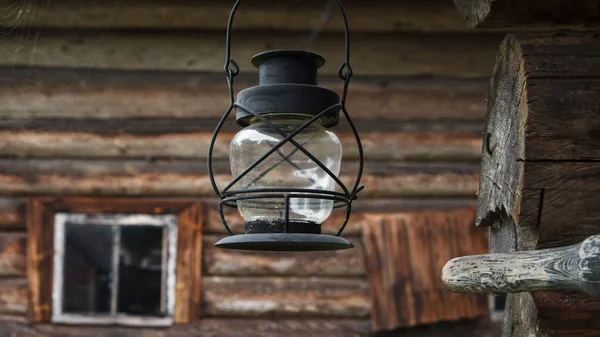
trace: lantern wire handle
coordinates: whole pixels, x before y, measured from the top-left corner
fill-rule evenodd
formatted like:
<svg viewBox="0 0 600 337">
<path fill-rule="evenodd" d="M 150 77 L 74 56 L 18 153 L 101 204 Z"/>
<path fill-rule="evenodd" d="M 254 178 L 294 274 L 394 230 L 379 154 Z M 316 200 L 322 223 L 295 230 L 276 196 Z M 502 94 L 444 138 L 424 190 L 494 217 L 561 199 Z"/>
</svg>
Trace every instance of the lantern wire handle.
<svg viewBox="0 0 600 337">
<path fill-rule="evenodd" d="M 335 235 L 339 236 L 345 228 L 351 213 L 351 202 L 356 199 L 357 195 L 365 186 L 359 186 L 363 170 L 363 150 L 359 135 L 345 107 L 349 84 L 353 75 L 353 71 L 350 62 L 350 37 L 347 16 L 340 0 L 336 0 L 343 22 L 345 37 L 345 53 L 344 60 L 339 66 L 337 74 L 344 83 L 340 103 L 325 110 L 312 119 L 316 119 L 327 111 L 337 106 L 341 109 L 349 124 L 357 142 L 359 158 L 359 166 L 355 183 L 350 192 L 333 173 L 311 154 L 293 140 L 294 136 L 314 121 L 308 121 L 297 130 L 289 134 L 282 133 L 275 125 L 268 125 L 285 137 L 278 145 L 273 147 L 268 153 L 276 152 L 284 144 L 289 142 L 295 145 L 297 150 L 302 152 L 314 161 L 337 182 L 344 192 L 343 196 L 336 192 L 327 193 L 323 191 L 311 190 L 312 194 L 287 194 L 281 195 L 285 200 L 285 231 L 287 232 L 289 221 L 289 208 L 290 198 L 298 197 L 326 199 L 346 204 L 346 212 L 343 223 Z M 227 78 L 230 100 L 230 106 L 220 120 L 214 132 L 208 151 L 208 167 L 211 184 L 216 194 L 221 198 L 218 208 L 221 219 L 228 233 L 233 234 L 225 219 L 222 208 L 223 204 L 234 207 L 238 200 L 278 197 L 280 195 L 232 196 L 227 191 L 246 174 L 266 158 L 267 154 L 253 164 L 227 185 L 223 191 L 219 190 L 215 180 L 212 164 L 212 155 L 217 137 L 226 120 L 235 107 L 240 106 L 235 101 L 235 94 L 233 85 L 235 77 L 239 75 L 240 69 L 238 64 L 231 56 L 231 41 L 233 21 L 242 0 L 236 0 L 231 10 L 226 31 L 226 51 L 224 69 Z M 260 115 L 252 113 L 256 117 L 263 120 Z"/>
</svg>

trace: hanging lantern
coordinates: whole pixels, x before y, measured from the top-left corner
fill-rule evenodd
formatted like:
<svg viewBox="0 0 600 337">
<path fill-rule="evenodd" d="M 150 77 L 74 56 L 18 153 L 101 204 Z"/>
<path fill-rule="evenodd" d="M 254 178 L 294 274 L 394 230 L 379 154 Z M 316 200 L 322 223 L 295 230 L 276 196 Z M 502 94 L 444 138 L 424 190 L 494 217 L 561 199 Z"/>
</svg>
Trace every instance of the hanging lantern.
<svg viewBox="0 0 600 337">
<path fill-rule="evenodd" d="M 227 27 L 225 72 L 229 86 L 231 104 L 216 127 L 209 149 L 208 168 L 212 185 L 220 200 L 218 208 L 222 222 L 228 232 L 233 235 L 216 242 L 215 246 L 223 248 L 253 250 L 300 251 L 348 249 L 354 246 L 340 236 L 350 217 L 351 205 L 363 187 L 359 187 L 363 166 L 363 154 L 359 136 L 345 107 L 348 86 L 352 75 L 350 64 L 349 34 L 346 16 L 339 0 L 337 4 L 342 14 L 345 30 L 345 60 L 339 68 L 338 75 L 344 82 L 342 98 L 335 92 L 317 85 L 317 71 L 326 61 L 320 56 L 311 52 L 296 50 L 277 50 L 260 53 L 252 58 L 252 64 L 259 68 L 259 85 L 241 91 L 235 100 L 233 85 L 234 79 L 240 70 L 230 55 L 232 22 L 240 2 L 239 0 L 233 6 Z M 214 178 L 212 163 L 212 154 L 215 142 L 223 125 L 235 108 L 237 124 L 243 127 L 230 143 L 230 165 L 234 179 L 222 189 L 218 188 Z M 339 123 L 340 110 L 354 134 L 359 152 L 359 166 L 356 181 L 350 189 L 338 178 L 342 159 L 342 145 L 337 136 L 329 129 Z M 328 217 L 334 208 L 346 209 L 345 217 L 336 235 L 321 235 L 321 225 Z M 223 207 L 236 207 L 245 221 L 245 234 L 234 235 L 223 214 Z"/>
</svg>

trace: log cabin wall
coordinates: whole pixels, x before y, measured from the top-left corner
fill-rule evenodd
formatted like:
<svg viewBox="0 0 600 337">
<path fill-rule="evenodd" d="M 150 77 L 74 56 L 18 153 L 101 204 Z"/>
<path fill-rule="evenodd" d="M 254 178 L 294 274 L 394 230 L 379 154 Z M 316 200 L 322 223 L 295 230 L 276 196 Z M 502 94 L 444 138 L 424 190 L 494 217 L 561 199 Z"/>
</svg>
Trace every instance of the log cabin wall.
<svg viewBox="0 0 600 337">
<path fill-rule="evenodd" d="M 15 1 L 8 17 L 2 19 L 0 65 L 0 310 L 4 320 L 0 330 L 16 336 L 151 335 L 158 332 L 146 330 L 59 327 L 46 324 L 24 327 L 27 304 L 25 204 L 32 197 L 64 197 L 194 199 L 205 203 L 200 316 L 188 325 L 175 325 L 166 335 L 273 336 L 294 335 L 329 336 L 364 336 L 370 332 L 402 328 L 403 335 L 436 336 L 452 331 L 458 336 L 483 336 L 492 332 L 487 326 L 474 322 L 487 315 L 485 299 L 450 295 L 438 280 L 442 264 L 452 257 L 487 252 L 487 234 L 473 227 L 486 90 L 495 55 L 503 33 L 470 33 L 450 1 L 345 1 L 352 33 L 352 61 L 355 77 L 350 87 L 348 109 L 361 133 L 366 157 L 365 186 L 345 235 L 357 248 L 332 254 L 241 253 L 214 249 L 211 245 L 225 234 L 216 213 L 215 202 L 206 172 L 206 152 L 212 131 L 229 102 L 222 67 L 224 60 L 224 30 L 230 1 L 85 1 L 48 1 Z M 251 56 L 265 49 L 306 48 L 322 54 L 328 62 L 321 72 L 321 84 L 339 90 L 341 86 L 335 75 L 344 51 L 338 12 L 320 1 L 285 2 L 275 1 L 248 1 L 239 8 L 233 39 L 233 55 L 243 70 L 236 84 L 238 90 L 253 84 L 257 73 L 249 63 Z M 343 181 L 351 180 L 358 157 L 349 130 L 342 121 L 336 131 L 344 145 Z M 237 130 L 232 120 L 216 147 L 218 181 L 228 180 L 227 142 Z M 324 228 L 330 234 L 341 217 L 334 214 Z M 241 231 L 242 220 L 231 212 L 234 230 Z"/>
</svg>

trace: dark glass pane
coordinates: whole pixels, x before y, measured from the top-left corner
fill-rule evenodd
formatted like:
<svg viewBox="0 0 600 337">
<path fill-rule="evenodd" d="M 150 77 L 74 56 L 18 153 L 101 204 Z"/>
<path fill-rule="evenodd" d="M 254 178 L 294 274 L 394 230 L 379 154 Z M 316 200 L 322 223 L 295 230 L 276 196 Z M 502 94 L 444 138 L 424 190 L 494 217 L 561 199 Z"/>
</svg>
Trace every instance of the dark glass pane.
<svg viewBox="0 0 600 337">
<path fill-rule="evenodd" d="M 121 227 L 121 236 L 118 295 L 118 312 L 136 315 L 146 315 L 159 316 L 165 313 L 161 305 L 161 299 L 166 285 L 163 281 L 163 269 L 167 267 L 163 263 L 163 227 L 137 225 Z"/>
<path fill-rule="evenodd" d="M 110 308 L 112 269 L 112 230 L 110 226 L 87 226 L 67 223 L 65 227 L 65 240 L 63 286 L 63 313 L 110 313 Z"/>
<path fill-rule="evenodd" d="M 506 295 L 500 295 L 494 297 L 494 310 L 497 311 L 504 311 L 505 307 L 506 297 Z"/>
</svg>

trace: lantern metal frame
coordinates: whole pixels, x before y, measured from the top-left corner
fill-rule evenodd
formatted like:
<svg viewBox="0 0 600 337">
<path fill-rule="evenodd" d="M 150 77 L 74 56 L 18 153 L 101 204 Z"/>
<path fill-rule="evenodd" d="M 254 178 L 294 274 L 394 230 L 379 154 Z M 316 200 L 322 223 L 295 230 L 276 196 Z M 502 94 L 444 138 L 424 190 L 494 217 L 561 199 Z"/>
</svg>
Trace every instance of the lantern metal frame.
<svg viewBox="0 0 600 337">
<path fill-rule="evenodd" d="M 208 173 L 212 187 L 219 197 L 218 210 L 222 222 L 228 234 L 235 235 L 228 224 L 223 211 L 223 206 L 235 208 L 238 200 L 263 199 L 284 199 L 284 233 L 288 233 L 290 225 L 289 215 L 290 211 L 290 199 L 294 198 L 332 200 L 334 209 L 346 207 L 344 221 L 334 236 L 340 236 L 347 224 L 351 215 L 352 203 L 364 186 L 360 186 L 364 163 L 364 157 L 361 141 L 357 130 L 346 108 L 346 101 L 349 85 L 353 74 L 350 62 L 350 38 L 347 17 L 342 4 L 340 0 L 335 0 L 342 17 L 345 35 L 345 58 L 338 70 L 338 77 L 344 82 L 342 94 L 339 102 L 325 109 L 314 116 L 290 133 L 285 132 L 262 115 L 237 102 L 234 92 L 234 80 L 241 70 L 231 55 L 231 41 L 233 20 L 240 4 L 241 0 L 237 0 L 232 7 L 228 21 L 226 37 L 226 52 L 224 69 L 228 85 L 230 105 L 218 123 L 211 139 L 208 151 Z M 238 175 L 221 190 L 217 186 L 213 169 L 213 150 L 220 131 L 231 113 L 235 109 L 242 109 L 263 123 L 283 137 L 281 141 Z M 359 164 L 354 185 L 350 189 L 319 160 L 293 138 L 305 129 L 328 113 L 337 110 L 341 110 L 355 138 L 358 150 Z M 310 189 L 294 188 L 259 188 L 239 190 L 230 190 L 234 185 L 271 155 L 277 153 L 282 157 L 281 164 L 284 160 L 291 164 L 289 158 L 297 152 L 301 151 L 333 179 L 343 192 Z M 287 156 L 278 150 L 287 143 L 293 144 L 296 148 Z M 274 166 L 262 173 L 260 177 L 268 173 Z"/>
</svg>

